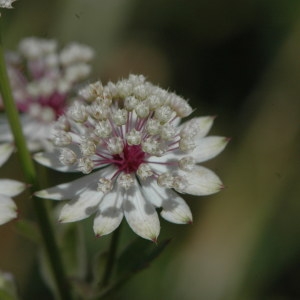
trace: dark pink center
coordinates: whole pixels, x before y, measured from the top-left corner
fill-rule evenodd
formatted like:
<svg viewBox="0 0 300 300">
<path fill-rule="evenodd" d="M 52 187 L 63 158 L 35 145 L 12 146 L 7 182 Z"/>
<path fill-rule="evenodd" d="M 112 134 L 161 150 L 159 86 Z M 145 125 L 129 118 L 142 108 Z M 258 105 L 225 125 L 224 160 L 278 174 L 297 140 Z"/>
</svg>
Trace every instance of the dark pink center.
<svg viewBox="0 0 300 300">
<path fill-rule="evenodd" d="M 26 112 L 28 111 L 31 104 L 36 103 L 42 106 L 43 107 L 48 107 L 52 108 L 55 113 L 57 118 L 64 113 L 64 110 L 66 106 L 66 96 L 67 95 L 56 92 L 55 92 L 49 96 L 45 97 L 42 97 L 42 96 L 37 99 L 26 99 L 28 100 L 23 103 L 18 103 L 18 107 L 22 112 Z"/>
<path fill-rule="evenodd" d="M 122 171 L 126 173 L 131 173 L 136 172 L 141 163 L 143 163 L 145 155 L 145 154 L 142 150 L 140 145 L 133 145 L 131 146 L 126 144 L 124 148 L 122 153 L 113 156 L 114 160 L 114 164 L 119 168 L 119 171 Z"/>
</svg>

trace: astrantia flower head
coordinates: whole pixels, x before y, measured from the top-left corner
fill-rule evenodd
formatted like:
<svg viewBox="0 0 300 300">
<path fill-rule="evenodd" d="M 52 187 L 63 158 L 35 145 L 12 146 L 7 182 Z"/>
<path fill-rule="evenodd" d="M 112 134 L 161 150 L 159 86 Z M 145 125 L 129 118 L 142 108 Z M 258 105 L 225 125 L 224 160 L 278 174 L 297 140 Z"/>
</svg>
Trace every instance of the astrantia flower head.
<svg viewBox="0 0 300 300">
<path fill-rule="evenodd" d="M 17 217 L 17 209 L 16 205 L 12 199 L 10 198 L 19 194 L 24 190 L 26 186 L 22 183 L 14 180 L 6 179 L 0 179 L 0 225 L 1 225 Z"/>
<path fill-rule="evenodd" d="M 89 63 L 93 57 L 94 53 L 90 47 L 75 43 L 68 45 L 59 52 L 56 40 L 43 39 L 31 37 L 23 39 L 20 43 L 18 51 L 9 53 L 6 58 L 9 76 L 15 101 L 18 109 L 23 113 L 21 119 L 23 131 L 28 142 L 28 147 L 33 151 L 44 149 L 47 151 L 49 134 L 52 124 L 65 110 L 68 101 L 75 93 L 76 86 L 88 77 L 91 71 L 91 67 Z M 8 124 L 0 124 L 0 141 L 5 142 L 11 142 L 13 139 L 9 129 Z"/>
<path fill-rule="evenodd" d="M 13 8 L 12 5 L 12 3 L 16 1 L 17 0 L 0 0 L 0 8 Z"/>
<path fill-rule="evenodd" d="M 208 195 L 219 191 L 222 187 L 222 183 L 215 173 L 197 164 L 212 158 L 221 152 L 228 142 L 228 138 L 213 136 L 206 137 L 215 117 L 198 117 L 181 124 L 181 119 L 190 115 L 193 111 L 186 100 L 146 81 L 143 76 L 130 75 L 129 78 L 114 83 L 110 82 L 104 87 L 100 81 L 89 85 L 78 93 L 86 102 L 78 102 L 71 105 L 65 115 L 57 121 L 53 135 L 53 142 L 58 148 L 59 163 L 55 155 L 42 153 L 35 156 L 38 162 L 61 171 L 81 171 L 85 176 L 77 180 L 38 192 L 37 196 L 59 200 L 72 199 L 62 207 L 59 218 L 60 222 L 71 222 L 83 219 L 95 213 L 94 231 L 97 236 L 108 234 L 118 227 L 124 215 L 131 229 L 141 237 L 155 241 L 159 235 L 160 227 L 156 208 L 161 207 L 160 215 L 170 222 L 181 224 L 192 222 L 192 215 L 188 206 L 178 193 L 197 195 Z"/>
<path fill-rule="evenodd" d="M 12 5 L 12 3 L 16 1 L 17 0 L 0 0 L 0 8 L 4 8 L 9 9 L 13 8 Z M 1 18 L 1 14 L 0 12 L 0 16 Z"/>
</svg>

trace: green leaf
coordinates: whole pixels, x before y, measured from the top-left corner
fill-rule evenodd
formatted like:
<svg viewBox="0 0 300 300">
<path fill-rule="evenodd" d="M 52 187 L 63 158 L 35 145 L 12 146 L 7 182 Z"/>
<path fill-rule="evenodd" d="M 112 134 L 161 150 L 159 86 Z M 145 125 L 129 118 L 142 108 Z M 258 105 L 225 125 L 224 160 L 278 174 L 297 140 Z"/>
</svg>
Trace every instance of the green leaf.
<svg viewBox="0 0 300 300">
<path fill-rule="evenodd" d="M 151 245 L 148 241 L 138 238 L 126 248 L 120 256 L 117 263 L 117 275 L 123 275 L 127 273 L 134 273 L 143 269 L 149 266 L 151 262 L 159 256 L 169 243 L 172 239 L 167 239 L 157 245 L 153 243 Z"/>
<path fill-rule="evenodd" d="M 115 281 L 109 286 L 98 293 L 94 295 L 93 299 L 111 299 L 112 293 L 116 291 L 126 282 L 133 276 L 138 272 L 141 271 L 150 265 L 151 262 L 159 256 L 169 243 L 170 243 L 171 239 L 167 239 L 157 245 L 143 239 L 138 238 L 133 242 L 124 250 L 120 256 L 117 261 L 117 277 Z"/>
</svg>

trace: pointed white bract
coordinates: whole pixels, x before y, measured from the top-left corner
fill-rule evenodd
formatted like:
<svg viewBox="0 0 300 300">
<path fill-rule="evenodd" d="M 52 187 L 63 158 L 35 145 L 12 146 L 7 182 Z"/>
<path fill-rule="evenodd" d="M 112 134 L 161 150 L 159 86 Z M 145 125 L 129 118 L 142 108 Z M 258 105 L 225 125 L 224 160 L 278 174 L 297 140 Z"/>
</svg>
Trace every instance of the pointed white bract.
<svg viewBox="0 0 300 300">
<path fill-rule="evenodd" d="M 121 193 L 120 189 L 116 188 L 116 190 L 109 193 L 104 196 L 99 205 L 98 211 L 96 216 L 94 220 L 94 226 L 93 226 L 95 234 L 98 237 L 108 234 L 115 230 L 120 224 L 123 218 L 123 210 L 122 206 L 123 202 L 123 196 Z"/>
<path fill-rule="evenodd" d="M 114 83 L 110 82 L 105 86 L 99 81 L 91 84 L 79 91 L 81 101 L 74 103 L 56 123 L 52 138 L 57 153 L 40 153 L 35 156 L 36 160 L 44 165 L 63 172 L 79 171 L 86 175 L 76 181 L 59 185 L 36 193 L 40 197 L 60 200 L 71 199 L 62 209 L 60 215 L 60 222 L 70 222 L 83 219 L 95 213 L 94 226 L 95 235 L 99 237 L 110 233 L 118 227 L 124 216 L 132 230 L 143 238 L 156 241 L 160 231 L 159 217 L 156 208 L 161 208 L 161 216 L 168 221 L 178 224 L 187 224 L 192 222 L 192 214 L 187 204 L 177 193 L 185 193 L 198 196 L 209 195 L 218 192 L 223 186 L 218 176 L 212 171 L 198 164 L 213 158 L 223 150 L 228 142 L 227 138 L 215 136 L 207 136 L 215 118 L 210 116 L 194 118 L 181 125 L 182 118 L 189 116 L 193 111 L 187 101 L 180 97 L 150 83 L 142 75 L 130 75 L 129 78 Z"/>
<path fill-rule="evenodd" d="M 15 196 L 21 193 L 26 187 L 26 185 L 20 182 L 14 180 L 6 179 L 0 179 L 0 225 L 6 223 L 11 220 L 15 219 L 17 216 L 17 207 L 13 200 L 10 197 Z"/>
<path fill-rule="evenodd" d="M 160 231 L 160 226 L 158 216 L 156 211 L 154 207 L 142 194 L 138 185 L 136 179 L 135 182 L 131 188 L 131 191 L 129 191 L 124 195 L 123 206 L 124 214 L 129 225 L 134 232 L 143 238 L 151 240 L 156 242 Z"/>
<path fill-rule="evenodd" d="M 41 150 L 48 151 L 52 149 L 52 143 L 49 142 L 50 134 L 56 120 L 64 113 L 68 104 L 76 91 L 78 84 L 83 82 L 87 78 L 91 71 L 90 61 L 93 57 L 93 50 L 89 47 L 84 45 L 73 43 L 60 50 L 58 48 L 57 42 L 53 40 L 32 37 L 21 40 L 17 51 L 7 53 L 6 58 L 7 68 L 14 98 L 19 112 L 22 113 L 20 119 L 29 150 L 33 152 Z M 0 141 L 13 145 L 13 137 L 7 122 L 0 123 Z M 0 145 L 0 164 L 7 160 L 10 153 L 7 148 L 1 149 Z M 2 100 L 0 97 L 0 107 L 2 107 Z"/>
<path fill-rule="evenodd" d="M 14 150 L 14 146 L 10 143 L 3 143 L 5 144 L 0 144 L 0 167 L 7 161 L 13 152 Z"/>
</svg>

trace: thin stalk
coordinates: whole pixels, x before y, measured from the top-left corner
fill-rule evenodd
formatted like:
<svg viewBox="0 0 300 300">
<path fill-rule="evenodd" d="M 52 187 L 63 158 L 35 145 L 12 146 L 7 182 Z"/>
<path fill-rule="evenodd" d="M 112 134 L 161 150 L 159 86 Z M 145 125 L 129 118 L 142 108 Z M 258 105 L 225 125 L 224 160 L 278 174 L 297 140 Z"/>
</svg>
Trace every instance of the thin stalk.
<svg viewBox="0 0 300 300">
<path fill-rule="evenodd" d="M 27 147 L 20 123 L 19 116 L 12 94 L 8 78 L 4 56 L 4 52 L 1 33 L 2 26 L 0 18 L 0 90 L 5 109 L 11 128 L 14 138 L 15 144 L 18 150 L 21 166 L 25 179 L 31 186 L 32 193 L 38 190 L 38 184 L 37 177 L 34 165 Z M 61 299 L 66 300 L 72 299 L 70 289 L 67 282 L 62 262 L 54 234 L 49 215 L 43 200 L 33 197 L 33 202 L 44 246 L 52 271 L 57 288 L 58 293 Z"/>
<path fill-rule="evenodd" d="M 107 287 L 110 281 L 114 267 L 118 244 L 120 235 L 121 225 L 113 232 L 111 239 L 110 244 L 107 261 L 104 272 L 101 284 L 102 287 Z"/>
</svg>

